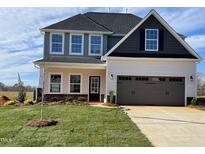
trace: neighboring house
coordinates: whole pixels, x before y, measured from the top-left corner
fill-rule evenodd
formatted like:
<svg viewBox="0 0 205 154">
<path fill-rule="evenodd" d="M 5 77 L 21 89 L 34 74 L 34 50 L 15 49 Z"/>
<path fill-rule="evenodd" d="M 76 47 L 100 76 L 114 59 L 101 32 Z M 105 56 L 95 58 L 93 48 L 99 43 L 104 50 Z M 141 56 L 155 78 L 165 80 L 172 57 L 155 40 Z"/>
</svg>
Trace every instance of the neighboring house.
<svg viewBox="0 0 205 154">
<path fill-rule="evenodd" d="M 44 34 L 44 55 L 43 59 L 34 62 L 40 69 L 39 87 L 44 87 L 45 100 L 54 99 L 63 99 L 68 96 L 83 96 L 89 101 L 109 101 L 110 91 L 114 92 L 114 101 L 119 104 L 162 105 L 187 105 L 192 98 L 196 96 L 196 65 L 201 59 L 199 55 L 184 41 L 185 37 L 175 32 L 168 24 L 155 10 L 151 10 L 143 19 L 132 14 L 112 13 L 99 13 L 89 12 L 84 14 L 80 14 L 41 29 Z"/>
</svg>

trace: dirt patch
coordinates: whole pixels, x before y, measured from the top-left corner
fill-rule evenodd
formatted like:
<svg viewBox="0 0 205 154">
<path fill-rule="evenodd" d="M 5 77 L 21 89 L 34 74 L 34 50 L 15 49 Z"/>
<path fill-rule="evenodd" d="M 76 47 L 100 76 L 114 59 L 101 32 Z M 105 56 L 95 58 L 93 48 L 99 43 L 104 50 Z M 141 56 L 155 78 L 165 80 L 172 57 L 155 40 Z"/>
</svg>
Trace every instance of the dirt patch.
<svg viewBox="0 0 205 154">
<path fill-rule="evenodd" d="M 0 105 L 4 105 L 6 102 L 10 100 L 7 96 L 0 96 Z"/>
<path fill-rule="evenodd" d="M 50 120 L 44 119 L 42 120 L 33 120 L 29 121 L 26 125 L 32 127 L 43 127 L 56 125 L 58 122 L 59 121 L 54 120 Z"/>
<path fill-rule="evenodd" d="M 104 103 L 89 103 L 90 106 L 98 107 L 107 108 L 116 108 L 120 106 L 117 105 Z"/>
</svg>

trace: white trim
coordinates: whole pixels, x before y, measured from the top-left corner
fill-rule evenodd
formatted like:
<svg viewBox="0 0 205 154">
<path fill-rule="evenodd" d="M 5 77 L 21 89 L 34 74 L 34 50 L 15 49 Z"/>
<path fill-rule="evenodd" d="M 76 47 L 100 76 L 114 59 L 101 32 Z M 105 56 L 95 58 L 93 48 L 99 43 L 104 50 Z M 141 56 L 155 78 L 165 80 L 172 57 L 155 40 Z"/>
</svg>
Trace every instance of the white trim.
<svg viewBox="0 0 205 154">
<path fill-rule="evenodd" d="M 75 68 L 90 69 L 106 69 L 106 63 L 104 64 L 94 64 L 78 63 L 70 63 L 54 62 L 34 62 L 35 65 L 40 65 L 38 66 L 43 65 L 47 65 L 47 67 L 52 67 L 56 68 L 54 67 L 63 68 Z"/>
<path fill-rule="evenodd" d="M 196 59 L 192 59 L 178 58 L 144 58 L 136 57 L 138 58 L 134 57 L 107 57 L 108 60 L 123 60 L 132 61 L 130 60 L 135 61 L 137 61 L 142 60 L 142 61 L 146 60 L 151 61 L 187 61 L 198 62 L 198 60 Z"/>
<path fill-rule="evenodd" d="M 112 48 L 103 56 L 102 55 L 102 60 L 106 60 L 107 56 L 111 53 L 121 44 L 138 28 L 152 15 L 156 17 L 161 24 L 178 40 L 190 53 L 191 54 L 197 57 L 200 62 L 202 59 L 186 42 L 177 34 L 175 30 L 171 28 L 165 20 L 153 9 L 136 25 L 131 31 L 130 31 Z"/>
<path fill-rule="evenodd" d="M 64 53 L 64 44 L 65 34 L 63 33 L 50 33 L 50 40 L 49 44 L 50 44 L 49 50 L 49 54 L 63 55 Z M 63 36 L 62 37 L 62 52 L 53 52 L 52 49 L 52 35 L 55 35 L 54 34 Z"/>
<path fill-rule="evenodd" d="M 70 33 L 69 44 L 69 55 L 84 55 L 84 34 L 76 33 Z M 82 36 L 81 50 L 81 53 L 73 53 L 72 50 L 72 37 L 73 35 Z"/>
<path fill-rule="evenodd" d="M 89 45 L 88 49 L 89 47 L 88 51 L 88 55 L 91 56 L 102 56 L 103 50 L 103 35 L 91 34 L 89 34 L 89 43 L 88 47 Z M 93 36 L 100 36 L 101 38 L 101 40 L 100 53 L 98 54 L 93 53 L 95 54 L 91 53 L 91 37 Z"/>
<path fill-rule="evenodd" d="M 48 81 L 49 81 L 48 85 L 49 83 L 48 88 L 48 94 L 62 94 L 63 92 L 63 73 L 59 72 L 61 73 L 57 72 L 49 72 L 48 79 L 49 77 Z M 51 80 L 50 79 L 51 75 L 61 75 L 61 79 L 60 88 L 60 92 L 51 92 L 50 89 Z"/>
<path fill-rule="evenodd" d="M 67 87 L 68 91 L 68 94 L 82 94 L 82 88 L 83 84 L 82 81 L 83 77 L 82 73 L 68 73 L 68 89 Z M 80 91 L 81 92 L 77 93 L 70 92 L 70 76 L 73 75 L 80 75 Z"/>
<path fill-rule="evenodd" d="M 90 31 L 76 30 L 64 30 L 58 29 L 60 30 L 56 29 L 40 29 L 41 32 L 54 32 L 69 33 L 86 33 L 101 34 L 113 34 L 113 32 L 108 32 L 110 31 L 105 32 L 99 31 Z"/>
<path fill-rule="evenodd" d="M 145 29 L 145 51 L 159 51 L 159 29 L 149 29 Z M 146 47 L 147 43 L 146 45 L 146 40 L 157 40 L 157 49 L 147 49 L 147 45 Z M 147 31 L 149 30 L 153 30 L 157 31 L 157 39 L 147 39 L 146 37 L 147 35 Z"/>
</svg>

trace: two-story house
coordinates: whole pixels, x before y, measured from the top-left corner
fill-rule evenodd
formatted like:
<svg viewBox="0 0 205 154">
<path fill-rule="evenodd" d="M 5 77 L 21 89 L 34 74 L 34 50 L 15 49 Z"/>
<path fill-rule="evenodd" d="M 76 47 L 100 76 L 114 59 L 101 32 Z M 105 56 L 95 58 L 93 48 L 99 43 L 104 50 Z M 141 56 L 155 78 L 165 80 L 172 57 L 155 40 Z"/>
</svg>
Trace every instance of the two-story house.
<svg viewBox="0 0 205 154">
<path fill-rule="evenodd" d="M 90 12 L 83 14 L 79 14 L 41 29 L 44 34 L 44 50 L 43 59 L 34 62 L 40 69 L 39 87 L 43 87 L 45 98 L 48 100 L 53 97 L 57 99 L 63 99 L 68 96 L 83 96 L 89 101 L 95 101 L 99 102 L 108 101 L 111 90 L 115 97 L 114 101 L 119 104 L 140 105 L 187 105 L 192 98 L 196 96 L 196 65 L 202 59 L 185 41 L 185 36 L 179 34 L 172 28 L 168 24 L 155 10 L 151 10 L 143 19 L 132 14 L 112 13 L 100 13 Z"/>
</svg>

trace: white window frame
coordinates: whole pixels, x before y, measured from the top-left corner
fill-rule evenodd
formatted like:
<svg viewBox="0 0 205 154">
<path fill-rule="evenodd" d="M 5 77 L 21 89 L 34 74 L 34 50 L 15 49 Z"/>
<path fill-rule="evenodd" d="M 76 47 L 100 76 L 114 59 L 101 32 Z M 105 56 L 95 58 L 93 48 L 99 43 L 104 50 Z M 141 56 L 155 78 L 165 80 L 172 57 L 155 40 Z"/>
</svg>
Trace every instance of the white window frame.
<svg viewBox="0 0 205 154">
<path fill-rule="evenodd" d="M 68 94 L 82 94 L 82 74 L 80 73 L 69 73 L 68 76 Z M 80 75 L 80 92 L 71 92 L 71 87 L 70 89 L 71 84 L 70 83 L 71 75 Z"/>
<path fill-rule="evenodd" d="M 62 85 L 63 81 L 63 73 L 58 73 L 53 72 L 49 73 L 49 81 L 48 79 L 49 83 L 48 89 L 49 88 L 48 90 L 49 94 L 61 94 L 63 91 L 63 83 Z M 51 86 L 51 75 L 61 75 L 61 79 L 60 88 L 60 92 L 51 92 L 51 88 L 50 90 Z"/>
<path fill-rule="evenodd" d="M 89 34 L 89 55 L 92 56 L 102 56 L 103 48 L 103 35 L 91 34 Z M 91 53 L 91 37 L 94 36 L 100 36 L 101 37 L 101 41 L 100 52 L 99 54 L 93 53 Z M 97 45 L 98 45 L 98 44 L 97 43 Z"/>
<path fill-rule="evenodd" d="M 84 55 L 84 34 L 72 33 L 70 33 L 69 44 L 69 54 L 72 55 Z M 73 53 L 72 50 L 72 37 L 73 35 L 82 36 L 82 40 L 81 47 L 82 45 L 81 49 L 81 53 Z"/>
<path fill-rule="evenodd" d="M 145 51 L 159 51 L 159 29 L 149 29 L 145 29 Z M 146 44 L 147 46 L 146 40 L 157 40 L 157 49 L 147 49 L 147 48 Z M 147 31 L 149 30 L 156 30 L 157 32 L 157 39 L 147 39 L 146 37 L 147 35 Z"/>
<path fill-rule="evenodd" d="M 63 33 L 50 33 L 50 52 L 48 53 L 52 54 L 56 54 L 63 55 L 64 53 L 64 44 L 65 34 Z M 53 35 L 61 35 L 62 37 L 62 51 L 60 52 L 53 52 L 52 49 L 52 39 Z"/>
</svg>

